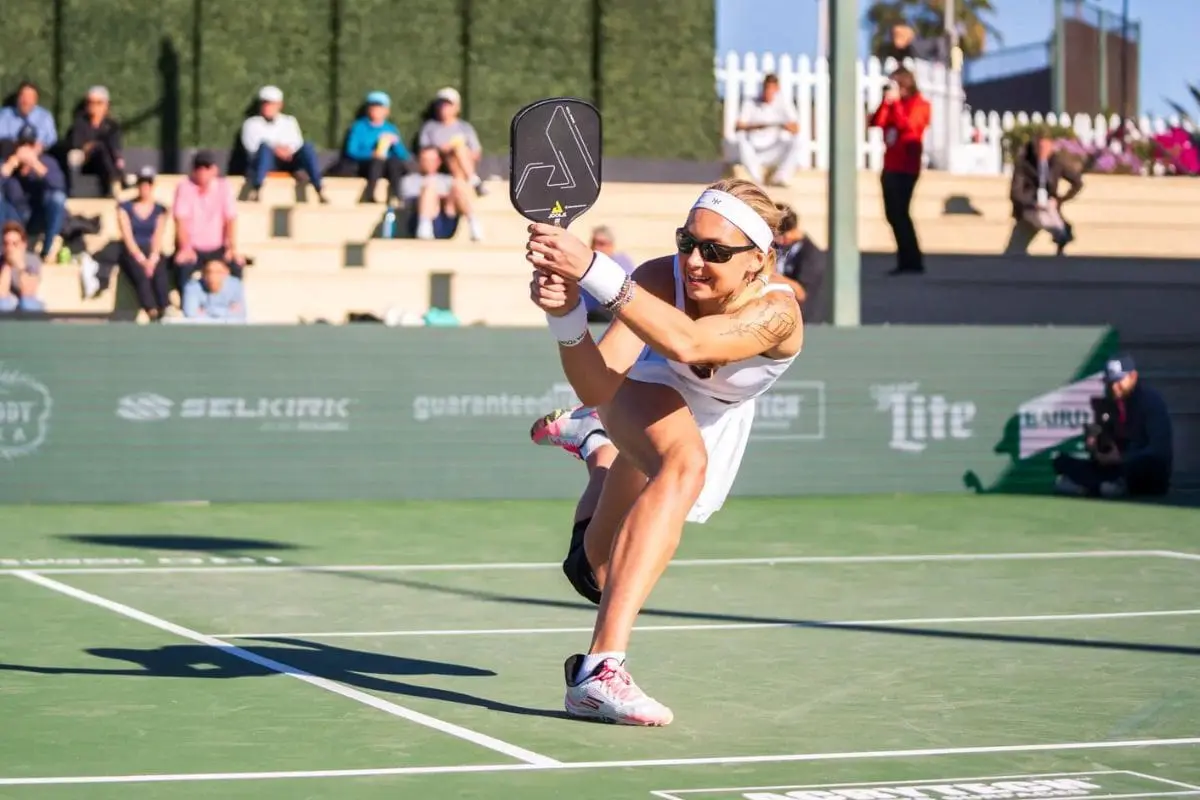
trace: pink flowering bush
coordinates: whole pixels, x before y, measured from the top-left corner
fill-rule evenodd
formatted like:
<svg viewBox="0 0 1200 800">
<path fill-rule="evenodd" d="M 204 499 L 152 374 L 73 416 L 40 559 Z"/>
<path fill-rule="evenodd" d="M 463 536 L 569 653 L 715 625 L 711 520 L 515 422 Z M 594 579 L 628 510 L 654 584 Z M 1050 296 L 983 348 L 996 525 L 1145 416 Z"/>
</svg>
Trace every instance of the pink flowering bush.
<svg viewBox="0 0 1200 800">
<path fill-rule="evenodd" d="M 1196 176 L 1200 175 L 1200 148 L 1197 147 L 1196 136 L 1179 125 L 1166 132 L 1155 136 L 1150 139 L 1153 146 L 1153 159 L 1156 164 L 1160 164 L 1166 174 Z"/>
</svg>

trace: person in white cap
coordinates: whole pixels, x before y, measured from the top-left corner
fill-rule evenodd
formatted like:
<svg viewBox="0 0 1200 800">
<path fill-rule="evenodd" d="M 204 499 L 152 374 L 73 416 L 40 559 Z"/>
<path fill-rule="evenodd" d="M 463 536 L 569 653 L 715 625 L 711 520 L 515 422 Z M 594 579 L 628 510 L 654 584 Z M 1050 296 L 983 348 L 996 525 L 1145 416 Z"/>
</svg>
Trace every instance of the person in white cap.
<svg viewBox="0 0 1200 800">
<path fill-rule="evenodd" d="M 482 239 L 481 226 L 472 212 L 468 192 L 472 189 L 481 196 L 487 191 L 477 171 L 482 152 L 481 143 L 473 126 L 461 118 L 461 96 L 454 87 L 445 87 L 436 92 L 431 116 L 420 129 L 418 139 L 418 151 L 433 150 L 437 152 L 441 171 L 450 175 L 456 187 L 456 204 L 467 219 L 473 240 Z M 429 231 L 432 221 L 423 218 L 418 221 L 418 238 L 431 238 Z"/>
<path fill-rule="evenodd" d="M 303 170 L 308 176 L 322 204 L 329 202 L 322 189 L 322 177 L 316 151 L 311 142 L 305 141 L 296 117 L 282 113 L 284 94 L 277 86 L 269 85 L 259 90 L 260 113 L 245 120 L 241 132 L 241 140 L 248 157 L 248 176 L 251 186 L 250 199 L 257 200 L 262 186 L 270 172 L 277 170 L 292 172 Z"/>
<path fill-rule="evenodd" d="M 110 96 L 106 87 L 97 85 L 88 90 L 84 101 L 67 133 L 67 163 L 70 169 L 69 183 L 72 190 L 77 189 L 79 173 L 95 175 L 100 179 L 102 196 L 114 196 L 114 184 L 120 186 L 124 181 L 125 165 L 122 146 L 122 133 L 119 124 L 110 115 Z"/>
<path fill-rule="evenodd" d="M 804 338 L 802 315 L 790 285 L 771 281 L 777 256 L 773 243 L 783 213 L 758 185 L 733 178 L 713 184 L 700 194 L 675 235 L 674 252 L 644 263 L 630 276 L 614 259 L 592 249 L 567 229 L 539 223 L 530 224 L 526 258 L 535 267 L 530 298 L 545 312 L 566 378 L 584 406 L 556 411 L 535 422 L 530 433 L 535 443 L 561 447 L 588 465 L 589 483 L 577 506 L 564 572 L 575 591 L 599 606 L 590 648 L 565 660 L 565 709 L 570 716 L 629 725 L 662 726 L 673 721 L 673 711 L 641 690 L 627 671 L 626 653 L 635 619 L 673 556 L 687 522 L 703 523 L 722 506 L 735 480 L 754 423 L 757 398 L 769 390 L 800 354 Z M 611 312 L 614 320 L 598 343 L 592 339 L 581 294 L 584 290 Z"/>
</svg>

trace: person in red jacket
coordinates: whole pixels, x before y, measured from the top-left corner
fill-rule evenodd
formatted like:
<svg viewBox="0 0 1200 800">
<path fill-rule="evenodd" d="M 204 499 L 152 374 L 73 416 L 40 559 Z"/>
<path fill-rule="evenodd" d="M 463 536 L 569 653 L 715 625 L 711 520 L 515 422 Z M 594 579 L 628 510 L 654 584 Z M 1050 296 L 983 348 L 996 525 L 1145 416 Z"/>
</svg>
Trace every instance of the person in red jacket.
<svg viewBox="0 0 1200 800">
<path fill-rule="evenodd" d="M 883 129 L 886 148 L 881 180 L 886 218 L 893 231 L 896 242 L 898 263 L 892 274 L 911 274 L 924 272 L 923 257 L 909 210 L 914 190 L 922 167 L 923 138 L 930 119 L 930 104 L 919 92 L 914 76 L 909 70 L 901 68 L 894 71 L 881 103 L 872 116 L 870 125 Z"/>
</svg>

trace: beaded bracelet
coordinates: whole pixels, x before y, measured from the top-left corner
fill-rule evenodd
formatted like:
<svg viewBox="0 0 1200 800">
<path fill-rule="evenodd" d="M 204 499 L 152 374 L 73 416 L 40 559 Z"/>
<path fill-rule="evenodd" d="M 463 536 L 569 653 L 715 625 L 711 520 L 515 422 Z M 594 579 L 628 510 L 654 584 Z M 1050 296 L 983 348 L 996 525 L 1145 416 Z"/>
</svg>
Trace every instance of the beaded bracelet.
<svg viewBox="0 0 1200 800">
<path fill-rule="evenodd" d="M 627 276 L 621 286 L 616 296 L 609 302 L 604 304 L 606 309 L 611 313 L 614 313 L 630 302 L 633 297 L 636 284 L 631 277 Z"/>
</svg>

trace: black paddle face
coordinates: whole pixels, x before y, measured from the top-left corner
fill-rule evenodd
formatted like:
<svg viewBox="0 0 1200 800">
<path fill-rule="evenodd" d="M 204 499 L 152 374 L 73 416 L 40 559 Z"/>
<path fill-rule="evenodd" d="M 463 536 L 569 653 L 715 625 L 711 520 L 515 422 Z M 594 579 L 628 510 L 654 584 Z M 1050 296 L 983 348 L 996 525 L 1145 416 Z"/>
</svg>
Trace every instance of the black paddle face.
<svg viewBox="0 0 1200 800">
<path fill-rule="evenodd" d="M 601 121 L 597 109 L 586 101 L 570 98 L 550 98 L 533 103 L 520 110 L 513 118 L 510 129 L 510 199 L 515 209 L 528 220 L 566 227 L 591 207 L 598 197 L 601 185 Z"/>
</svg>

